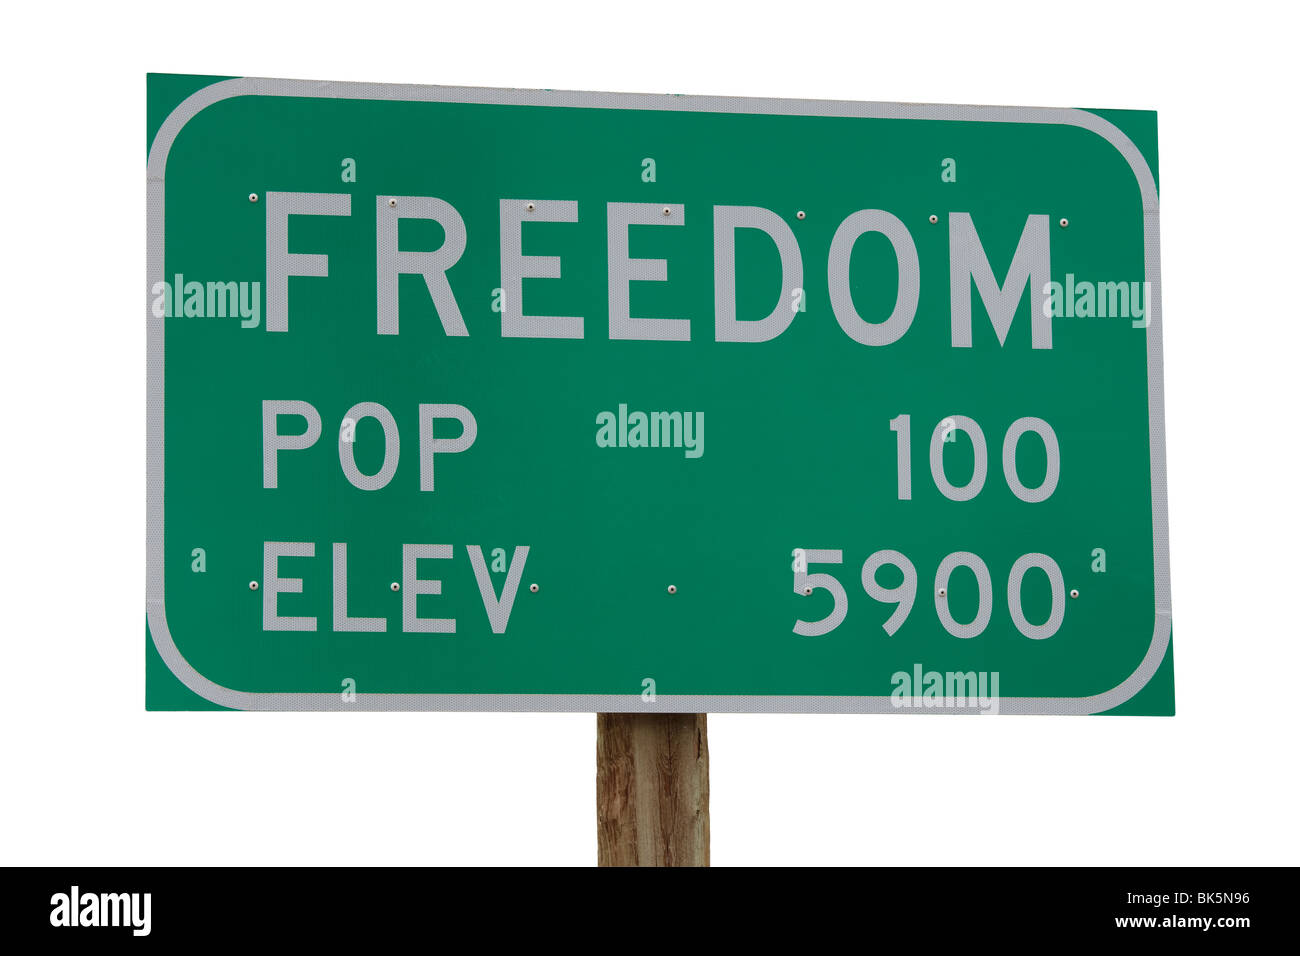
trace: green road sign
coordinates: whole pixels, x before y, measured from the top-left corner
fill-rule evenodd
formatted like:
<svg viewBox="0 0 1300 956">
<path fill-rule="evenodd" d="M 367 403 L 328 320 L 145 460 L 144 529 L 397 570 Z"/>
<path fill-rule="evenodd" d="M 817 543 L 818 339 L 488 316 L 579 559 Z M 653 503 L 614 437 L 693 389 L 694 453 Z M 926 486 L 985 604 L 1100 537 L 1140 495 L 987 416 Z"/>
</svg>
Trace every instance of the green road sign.
<svg viewBox="0 0 1300 956">
<path fill-rule="evenodd" d="M 155 75 L 149 78 L 148 233 L 148 703 L 151 708 L 1091 713 L 1173 713 L 1161 367 L 1158 209 L 1154 113 L 518 91 Z"/>
</svg>

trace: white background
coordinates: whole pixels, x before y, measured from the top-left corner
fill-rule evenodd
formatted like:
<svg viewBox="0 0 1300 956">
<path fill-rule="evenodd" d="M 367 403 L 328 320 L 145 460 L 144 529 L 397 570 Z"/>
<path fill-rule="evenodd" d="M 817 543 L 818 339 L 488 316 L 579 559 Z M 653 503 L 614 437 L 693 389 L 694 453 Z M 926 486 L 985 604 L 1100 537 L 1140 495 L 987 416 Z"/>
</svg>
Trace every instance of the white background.
<svg viewBox="0 0 1300 956">
<path fill-rule="evenodd" d="M 1176 719 L 749 716 L 710 717 L 714 864 L 1296 864 L 1297 590 L 1296 237 L 1295 22 L 1280 4 L 1048 4 L 846 3 L 487 3 L 449 3 L 21 5 L 6 12 L 4 48 L 4 322 L 0 353 L 3 400 L 3 671 L 0 698 L 0 862 L 43 864 L 593 864 L 595 857 L 593 715 L 145 713 L 144 704 L 144 192 L 146 71 L 492 86 L 1159 110 L 1170 513 L 1178 711 Z"/>
</svg>

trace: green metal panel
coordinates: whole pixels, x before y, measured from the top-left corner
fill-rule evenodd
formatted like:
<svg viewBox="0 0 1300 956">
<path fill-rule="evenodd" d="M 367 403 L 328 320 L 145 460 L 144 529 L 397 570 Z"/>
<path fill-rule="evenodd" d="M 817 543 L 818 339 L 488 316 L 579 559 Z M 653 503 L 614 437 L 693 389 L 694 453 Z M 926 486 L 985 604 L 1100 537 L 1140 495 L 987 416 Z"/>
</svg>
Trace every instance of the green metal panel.
<svg viewBox="0 0 1300 956">
<path fill-rule="evenodd" d="M 1051 110 L 1014 122 L 972 114 L 910 118 L 906 106 L 849 116 L 859 104 L 664 99 L 501 93 L 498 102 L 465 102 L 466 92 L 298 84 L 237 86 L 181 120 L 162 121 L 186 90 L 183 77 L 150 77 L 152 145 L 150 307 L 162 281 L 208 282 L 258 283 L 257 320 L 190 314 L 151 314 L 150 631 L 168 665 L 148 668 L 150 706 L 193 707 L 201 700 L 168 692 L 169 671 L 201 696 L 230 707 L 891 711 L 902 673 L 996 673 L 1003 712 L 1089 712 L 1121 705 L 1144 685 L 1169 644 L 1161 439 L 1158 323 L 1062 314 L 1051 322 L 1051 348 L 1031 348 L 1033 288 L 1023 293 L 1003 344 L 973 283 L 971 347 L 953 346 L 950 213 L 969 213 L 997 282 L 1004 279 L 1030 215 L 1049 216 L 1051 279 L 1062 284 L 1153 282 L 1155 206 L 1137 173 L 1154 166 L 1154 114 L 1112 114 L 1148 152 L 1118 150 L 1131 137 L 1052 119 Z M 799 242 L 803 305 L 784 332 L 763 343 L 715 340 L 715 206 L 761 206 L 782 218 Z M 854 342 L 833 314 L 828 263 L 836 228 L 860 209 L 887 210 L 907 228 L 919 258 L 920 294 L 911 327 L 888 346 Z M 377 203 L 390 196 L 441 198 L 464 218 L 467 248 L 446 274 L 468 334 L 449 336 L 420 274 L 399 278 L 399 334 L 377 332 Z M 523 280 L 525 313 L 583 317 L 582 338 L 503 337 L 500 200 L 577 201 L 577 222 L 523 222 L 523 254 L 560 257 L 561 277 Z M 630 257 L 666 260 L 667 280 L 630 283 L 632 316 L 689 319 L 689 341 L 613 340 L 609 331 L 609 202 L 680 206 L 673 228 L 634 225 L 627 231 Z M 267 330 L 267 192 L 349 194 L 350 216 L 292 215 L 288 250 L 328 255 L 328 277 L 289 277 L 288 331 Z M 339 463 L 339 424 L 357 402 L 376 402 L 392 413 L 401 442 L 394 477 L 377 491 L 355 488 Z M 971 500 L 949 500 L 930 475 L 931 431 L 954 414 L 977 421 L 987 442 L 987 480 Z M 1002 466 L 1003 435 L 1027 415 L 1047 421 L 1059 442 L 1059 484 L 1044 502 L 1014 496 Z M 1063 621 L 1051 637 L 1030 639 L 1013 622 L 1007 577 L 1024 554 L 1049 555 L 1064 579 Z M 621 409 L 703 414 L 698 458 L 683 447 L 599 447 L 597 414 Z M 761 230 L 736 230 L 736 318 L 762 320 L 783 296 L 777 248 Z M 888 241 L 870 232 L 855 244 L 845 282 L 864 321 L 883 322 L 899 294 L 899 267 Z M 319 412 L 323 434 L 309 449 L 279 452 L 277 488 L 264 488 L 262 409 L 264 400 L 303 400 Z M 528 551 L 505 633 L 492 633 L 468 547 Z M 421 491 L 419 405 L 461 404 L 478 422 L 471 447 L 434 457 L 435 491 Z M 916 568 L 916 603 L 892 636 L 881 627 L 894 610 L 863 590 L 862 563 L 882 548 L 902 552 Z M 419 577 L 441 580 L 441 594 L 418 597 L 419 616 L 455 619 L 455 633 L 403 632 L 403 544 L 451 545 L 451 559 L 420 561 Z M 841 581 L 848 613 L 829 634 L 801 636 L 793 625 L 831 614 L 831 592 L 796 593 L 793 549 L 840 549 L 842 564 L 810 566 Z M 264 630 L 265 542 L 312 542 L 315 556 L 280 559 L 279 575 L 303 580 L 302 592 L 278 595 L 278 614 L 315 617 L 315 631 Z M 942 625 L 938 605 L 964 624 L 979 612 L 975 574 L 959 568 L 939 597 L 935 571 L 951 552 L 974 552 L 987 567 L 992 586 L 988 625 L 976 637 L 958 638 Z M 385 632 L 334 631 L 332 546 L 346 543 L 348 614 L 385 619 Z M 362 418 L 355 429 L 355 463 L 364 475 L 380 470 L 386 446 L 377 420 Z M 1025 619 L 1039 625 L 1054 612 L 1047 573 L 1029 570 L 1020 591 Z M 972 436 L 956 429 L 942 448 L 947 479 L 959 487 L 973 475 Z M 1032 489 L 1047 473 L 1047 444 L 1030 434 L 1017 445 L 1016 474 Z M 409 219 L 399 227 L 402 250 L 437 250 L 447 238 L 437 222 Z M 910 416 L 911 500 L 900 500 L 896 416 Z M 1141 713 L 1172 713 L 1172 678 L 1143 693 Z M 877 575 L 886 588 L 903 576 L 891 565 Z M 438 438 L 457 435 L 455 422 L 437 422 Z M 355 160 L 356 182 L 343 181 L 344 159 Z M 496 595 L 507 574 L 488 570 Z"/>
</svg>

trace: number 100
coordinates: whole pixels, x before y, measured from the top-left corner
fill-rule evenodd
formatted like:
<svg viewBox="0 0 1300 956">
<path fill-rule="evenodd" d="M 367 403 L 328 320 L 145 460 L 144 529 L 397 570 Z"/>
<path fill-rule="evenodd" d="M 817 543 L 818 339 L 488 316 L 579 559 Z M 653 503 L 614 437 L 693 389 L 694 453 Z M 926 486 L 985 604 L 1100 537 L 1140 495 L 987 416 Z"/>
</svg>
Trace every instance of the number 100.
<svg viewBox="0 0 1300 956">
<path fill-rule="evenodd" d="M 982 490 L 987 474 L 987 446 L 984 434 L 978 423 L 966 416 L 955 415 L 941 421 L 935 428 L 930 439 L 929 454 L 931 474 L 937 488 L 947 498 L 954 501 L 966 501 L 975 497 Z M 1002 461 L 1005 478 L 1012 493 L 1022 501 L 1033 503 L 1045 501 L 1055 490 L 1060 476 L 1060 451 L 1055 432 L 1045 420 L 1034 417 L 1023 417 L 1013 422 L 1005 436 L 1002 448 Z M 1016 450 L 1021 437 L 1028 432 L 1035 432 L 1045 444 L 1047 462 L 1046 473 L 1041 484 L 1035 488 L 1029 488 L 1021 481 L 1016 468 Z M 970 437 L 974 452 L 974 469 L 969 483 L 959 487 L 949 481 L 944 469 L 943 448 L 955 431 L 963 431 Z M 911 465 L 911 438 L 910 415 L 902 414 L 890 421 L 889 428 L 897 434 L 897 484 L 899 500 L 912 500 Z"/>
</svg>

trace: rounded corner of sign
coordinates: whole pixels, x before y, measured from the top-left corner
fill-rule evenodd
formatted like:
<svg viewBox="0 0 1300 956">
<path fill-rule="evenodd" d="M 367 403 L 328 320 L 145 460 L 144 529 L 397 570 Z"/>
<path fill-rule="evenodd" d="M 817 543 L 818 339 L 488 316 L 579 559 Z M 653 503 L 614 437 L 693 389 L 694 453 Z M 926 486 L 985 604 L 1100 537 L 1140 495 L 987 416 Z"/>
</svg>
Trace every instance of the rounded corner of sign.
<svg viewBox="0 0 1300 956">
<path fill-rule="evenodd" d="M 189 123 L 208 108 L 222 101 L 238 95 L 251 95 L 252 91 L 246 89 L 248 82 L 247 78 L 232 78 L 220 80 L 202 87 L 192 93 L 175 106 L 160 125 L 149 147 L 146 166 L 150 178 L 161 180 L 165 171 L 166 160 L 172 146 Z M 155 160 L 161 168 L 155 169 Z M 219 96 L 213 94 L 221 89 Z M 175 129 L 171 128 L 175 120 Z"/>
<path fill-rule="evenodd" d="M 1145 156 L 1128 135 L 1111 121 L 1087 109 L 1075 108 L 1068 111 L 1074 118 L 1086 118 L 1081 121 L 1075 120 L 1073 125 L 1095 134 L 1118 152 L 1132 172 L 1143 199 L 1143 211 L 1158 211 L 1159 205 L 1158 191 L 1153 174 Z"/>
<path fill-rule="evenodd" d="M 1097 715 L 1106 713 L 1130 701 L 1146 688 L 1159 670 L 1170 650 L 1172 628 L 1170 615 L 1166 613 L 1156 612 L 1151 641 L 1144 656 L 1135 671 L 1114 687 L 1103 693 L 1092 697 L 1092 701 L 1101 701 L 1101 706 L 1091 707 L 1084 712 L 1088 715 Z M 1159 657 L 1145 675 L 1130 688 L 1124 687 L 1145 666 L 1153 648 L 1162 641 Z M 1122 692 L 1122 696 L 1115 698 L 1110 697 L 1117 692 Z"/>
<path fill-rule="evenodd" d="M 213 681 L 202 674 L 184 657 L 171 634 L 165 611 L 165 602 L 162 598 L 147 602 L 146 621 L 149 635 L 155 650 L 170 674 L 186 688 L 206 701 L 228 709 L 241 710 L 246 708 L 228 699 L 222 699 L 222 692 L 233 696 L 238 693 Z M 169 646 L 172 653 L 167 652 Z"/>
</svg>

